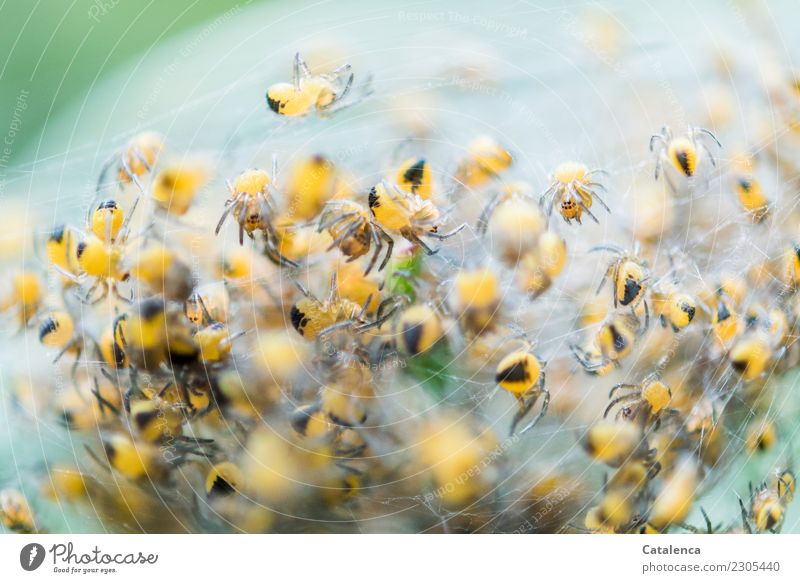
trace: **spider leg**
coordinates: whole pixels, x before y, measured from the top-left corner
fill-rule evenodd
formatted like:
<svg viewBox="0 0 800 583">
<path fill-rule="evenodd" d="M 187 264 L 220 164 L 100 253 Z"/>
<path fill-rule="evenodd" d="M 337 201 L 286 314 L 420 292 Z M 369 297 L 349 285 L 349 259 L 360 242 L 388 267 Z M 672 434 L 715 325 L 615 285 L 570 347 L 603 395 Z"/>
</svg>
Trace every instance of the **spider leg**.
<svg viewBox="0 0 800 583">
<path fill-rule="evenodd" d="M 241 247 L 243 245 L 244 233 L 244 226 L 245 216 L 247 208 L 246 205 L 241 205 L 241 207 L 237 217 L 237 221 L 239 225 L 239 243 Z"/>
<path fill-rule="evenodd" d="M 318 224 L 318 232 L 322 232 L 322 231 L 330 228 L 342 221 L 345 221 L 353 217 L 358 215 L 360 213 L 354 212 L 351 212 L 340 215 L 337 215 L 332 218 L 325 221 L 320 220 Z"/>
<path fill-rule="evenodd" d="M 703 507 L 700 507 L 700 511 L 704 519 L 706 527 L 707 534 L 712 534 L 714 530 L 710 519 Z"/>
<path fill-rule="evenodd" d="M 596 295 L 598 295 L 602 290 L 605 284 L 609 277 L 609 273 L 608 270 L 606 270 L 596 291 Z"/>
<path fill-rule="evenodd" d="M 449 232 L 445 233 L 437 233 L 429 232 L 425 235 L 434 238 L 438 240 L 445 240 L 454 236 L 464 229 L 467 226 L 466 223 L 462 223 L 461 225 Z"/>
<path fill-rule="evenodd" d="M 72 338 L 58 353 L 54 359 L 52 363 L 57 363 L 65 354 L 74 348 L 76 348 L 78 344 L 77 338 Z M 76 362 L 78 357 L 80 355 L 76 356 Z"/>
<path fill-rule="evenodd" d="M 598 189 L 603 191 L 604 192 L 608 192 L 608 191 L 607 187 L 603 184 L 595 181 L 589 181 L 591 182 L 587 182 L 583 183 L 583 186 L 588 187 L 592 189 Z"/>
<path fill-rule="evenodd" d="M 146 171 L 149 172 L 152 170 L 152 166 L 148 162 L 140 147 L 135 147 L 134 154 L 140 163 L 144 166 Z"/>
<path fill-rule="evenodd" d="M 333 249 L 338 247 L 343 241 L 350 237 L 361 228 L 365 220 L 364 218 L 360 218 L 352 223 L 345 231 L 338 235 L 338 237 L 332 241 L 332 242 L 326 250 L 329 251 Z"/>
<path fill-rule="evenodd" d="M 96 299 L 91 302 L 91 305 L 96 304 L 105 299 L 108 295 L 110 286 L 108 281 L 104 279 L 101 283 L 101 293 Z"/>
<path fill-rule="evenodd" d="M 625 250 L 621 247 L 614 244 L 607 243 L 593 246 L 588 250 L 591 254 L 593 252 L 604 251 L 608 251 L 614 253 L 618 255 L 625 255 Z"/>
<path fill-rule="evenodd" d="M 299 290 L 303 295 L 303 296 L 313 300 L 319 304 L 319 301 L 307 288 L 294 277 L 292 276 L 291 278 L 294 284 Z"/>
<path fill-rule="evenodd" d="M 293 83 L 295 90 L 299 92 L 300 90 L 301 71 L 300 64 L 301 58 L 299 52 L 296 52 L 295 57 L 293 63 Z"/>
<path fill-rule="evenodd" d="M 317 337 L 318 340 L 323 338 L 336 331 L 354 326 L 355 322 L 352 320 L 346 320 L 344 321 L 338 322 L 328 326 L 318 332 Z"/>
<path fill-rule="evenodd" d="M 538 416 L 527 425 L 520 431 L 520 435 L 524 434 L 536 425 L 546 414 L 549 407 L 550 398 L 550 394 L 547 390 L 543 390 L 544 398 L 542 403 L 542 407 Z"/>
<path fill-rule="evenodd" d="M 268 259 L 273 263 L 280 266 L 281 261 L 280 257 L 273 247 L 269 243 L 265 243 L 264 251 Z"/>
<path fill-rule="evenodd" d="M 198 302 L 199 302 L 205 323 L 206 324 L 214 323 L 215 321 L 202 298 L 202 295 L 198 294 L 197 296 Z"/>
<path fill-rule="evenodd" d="M 401 296 L 394 296 L 381 301 L 376 312 L 376 319 L 380 319 L 382 324 L 385 320 L 383 317 L 387 305 L 393 306 L 389 313 L 393 313 L 395 309 L 399 307 L 404 301 Z"/>
<path fill-rule="evenodd" d="M 611 211 L 609 207 L 603 199 L 603 198 L 598 195 L 596 191 L 597 186 L 587 190 L 590 195 L 596 200 L 604 207 L 606 211 L 610 213 Z"/>
<path fill-rule="evenodd" d="M 430 247 L 411 230 L 405 230 L 402 234 L 407 239 L 413 243 L 415 243 L 421 247 L 425 251 L 427 255 L 433 255 L 437 253 L 439 249 L 435 250 Z"/>
<path fill-rule="evenodd" d="M 714 156 L 711 151 L 705 143 L 701 142 L 701 146 L 703 149 L 707 154 L 712 165 L 712 166 L 716 168 L 716 161 Z"/>
<path fill-rule="evenodd" d="M 367 95 L 372 94 L 370 93 L 357 97 L 359 98 L 352 99 L 346 102 L 341 101 L 341 99 L 337 99 L 325 108 L 319 110 L 320 117 L 328 118 L 363 101 Z"/>
<path fill-rule="evenodd" d="M 552 212 L 554 196 L 556 191 L 557 185 L 553 183 L 540 195 L 539 200 L 539 204 L 541 208 L 544 208 L 545 199 L 549 199 L 548 215 L 551 211 Z"/>
<path fill-rule="evenodd" d="M 100 174 L 98 180 L 95 191 L 96 193 L 96 199 L 100 197 L 101 190 L 108 172 L 113 165 L 118 159 L 118 154 L 114 154 L 105 162 L 101 168 Z M 87 214 L 87 223 L 89 217 Z M 90 206 L 89 212 L 91 212 L 91 208 Z"/>
<path fill-rule="evenodd" d="M 139 190 L 141 195 L 146 195 L 146 192 L 143 186 L 139 180 L 137 175 L 133 172 L 127 160 L 126 156 L 123 155 L 120 162 L 127 175 L 131 178 L 132 182 L 136 185 Z M 132 205 L 132 211 L 138 203 L 139 195 Z"/>
<path fill-rule="evenodd" d="M 613 290 L 614 304 L 614 308 L 618 308 L 618 303 L 617 292 L 616 288 L 619 276 L 619 272 L 621 261 L 617 260 L 614 265 L 612 275 L 612 284 L 614 288 Z"/>
<path fill-rule="evenodd" d="M 643 302 L 645 313 L 645 321 L 644 328 L 645 330 L 649 328 L 650 322 L 650 314 L 649 305 L 646 298 L 643 298 Z M 634 310 L 634 316 L 636 315 Z"/>
<path fill-rule="evenodd" d="M 95 375 L 94 379 L 94 387 L 91 391 L 93 395 L 97 400 L 100 411 L 103 412 L 106 408 L 110 410 L 114 415 L 119 415 L 119 411 L 116 406 L 115 406 L 102 396 L 99 389 L 99 384 Z"/>
<path fill-rule="evenodd" d="M 747 534 L 754 534 L 748 518 L 748 513 L 742 500 L 740 496 L 736 495 L 740 506 L 743 528 Z"/>
<path fill-rule="evenodd" d="M 59 266 L 51 263 L 51 267 L 61 275 L 69 280 L 73 283 L 80 284 L 81 278 L 65 270 Z"/>
<path fill-rule="evenodd" d="M 102 281 L 100 278 L 97 278 L 95 282 L 89 289 L 86 293 L 82 301 L 87 304 L 92 304 L 97 302 L 90 301 L 93 295 L 97 289 L 100 285 Z"/>
<path fill-rule="evenodd" d="M 369 274 L 375 265 L 380 254 L 383 248 L 383 243 L 377 232 L 374 228 L 370 228 L 370 233 L 372 241 L 374 246 L 374 250 L 370 260 L 364 273 L 365 276 Z"/>
<path fill-rule="evenodd" d="M 343 90 L 335 98 L 332 102 L 328 107 L 334 103 L 344 100 L 349 93 L 353 85 L 354 79 L 354 75 L 351 71 Z M 348 71 L 350 70 L 350 65 L 345 65 Z"/>
<path fill-rule="evenodd" d="M 638 399 L 639 395 L 634 393 L 623 395 L 612 400 L 605 409 L 603 414 L 603 418 L 606 418 L 608 414 L 617 404 L 622 403 L 628 401 L 634 401 Z"/>
<path fill-rule="evenodd" d="M 311 73 L 309 68 L 305 60 L 301 57 L 300 52 L 296 53 L 296 58 L 301 74 L 304 78 L 306 77 L 310 77 Z"/>
<path fill-rule="evenodd" d="M 716 144 L 720 148 L 722 148 L 722 144 L 720 142 L 713 133 L 709 130 L 705 128 L 698 127 L 693 129 L 692 133 L 696 135 L 699 134 L 702 136 L 707 136 L 711 138 Z"/>
<path fill-rule="evenodd" d="M 608 397 L 611 398 L 613 397 L 615 392 L 622 388 L 633 389 L 638 389 L 639 387 L 638 385 L 625 383 L 621 383 L 614 386 L 610 391 Z"/>
<path fill-rule="evenodd" d="M 339 296 L 338 291 L 338 276 L 336 270 L 331 274 L 330 285 L 330 289 L 329 294 L 327 300 L 328 304 L 333 304 L 337 301 Z"/>
<path fill-rule="evenodd" d="M 379 327 L 394 315 L 400 307 L 400 302 L 398 301 L 386 314 L 378 316 L 374 321 L 363 324 L 356 327 L 356 332 L 361 332 Z M 386 302 L 395 302 L 395 298 L 390 298 L 381 303 L 378 309 L 378 314 L 382 314 L 385 309 Z"/>
<path fill-rule="evenodd" d="M 329 73 L 325 75 L 329 80 L 335 80 L 342 75 L 350 72 L 352 68 L 350 64 L 345 64 L 338 67 Z"/>
<path fill-rule="evenodd" d="M 387 249 L 386 254 L 383 260 L 378 269 L 378 271 L 382 271 L 388 262 L 392 255 L 393 250 L 394 242 L 393 238 L 387 233 L 383 229 L 383 228 L 377 225 L 373 225 L 373 228 L 377 229 L 379 235 L 383 238 L 387 245 Z"/>
<path fill-rule="evenodd" d="M 222 340 L 221 345 L 227 348 L 227 347 L 232 346 L 233 342 L 237 339 L 247 334 L 250 330 L 244 330 L 228 336 L 228 337 Z"/>
<path fill-rule="evenodd" d="M 535 404 L 540 394 L 537 392 L 527 400 L 520 399 L 520 406 L 518 410 L 515 414 L 512 420 L 509 433 L 510 437 L 514 435 L 516 428 L 520 421 L 528 414 Z"/>
<path fill-rule="evenodd" d="M 228 216 L 235 207 L 239 204 L 240 199 L 238 196 L 237 199 L 231 199 L 225 203 L 226 207 L 216 227 L 215 231 L 215 235 L 218 235 L 221 228 Z"/>
<path fill-rule="evenodd" d="M 288 258 L 281 254 L 275 243 L 277 236 L 272 227 L 271 223 L 267 223 L 267 227 L 265 230 L 265 250 L 272 261 L 278 265 L 283 267 L 287 266 L 295 268 L 299 267 L 298 263 Z"/>
<path fill-rule="evenodd" d="M 589 208 L 582 200 L 578 200 L 578 203 L 581 208 L 595 221 L 595 223 L 599 224 L 599 221 L 595 215 L 591 212 Z"/>
<path fill-rule="evenodd" d="M 488 227 L 488 223 L 496 208 L 500 203 L 502 199 L 501 194 L 495 194 L 483 209 L 476 225 L 476 229 L 481 236 L 486 234 Z"/>
<path fill-rule="evenodd" d="M 368 308 L 369 305 L 372 300 L 372 294 L 368 294 L 367 298 L 360 308 L 359 312 L 355 315 L 352 319 L 356 321 L 361 321 Z"/>
<path fill-rule="evenodd" d="M 649 146 L 650 152 L 654 152 L 656 144 L 659 144 L 662 149 L 666 145 L 666 141 L 665 137 L 663 133 L 664 131 L 662 127 L 662 133 L 660 134 L 652 135 L 650 139 Z"/>
<path fill-rule="evenodd" d="M 591 373 L 608 365 L 610 361 L 603 361 L 595 363 L 590 362 L 588 359 L 587 353 L 581 349 L 576 345 L 572 344 L 570 348 L 576 359 L 586 372 Z"/>
<path fill-rule="evenodd" d="M 116 298 L 120 300 L 124 303 L 131 304 L 133 300 L 122 295 L 120 292 L 116 283 L 112 283 L 111 287 L 113 293 Z"/>
</svg>

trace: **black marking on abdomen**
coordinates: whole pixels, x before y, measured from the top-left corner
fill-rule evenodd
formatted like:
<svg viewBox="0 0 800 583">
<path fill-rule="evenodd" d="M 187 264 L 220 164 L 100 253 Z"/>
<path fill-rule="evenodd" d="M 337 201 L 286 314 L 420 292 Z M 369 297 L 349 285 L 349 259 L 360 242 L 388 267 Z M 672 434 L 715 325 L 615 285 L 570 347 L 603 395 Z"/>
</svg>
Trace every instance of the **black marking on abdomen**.
<svg viewBox="0 0 800 583">
<path fill-rule="evenodd" d="M 529 375 L 525 361 L 520 361 L 497 373 L 495 379 L 498 383 L 506 381 L 511 382 L 521 382 L 528 379 Z"/>
</svg>

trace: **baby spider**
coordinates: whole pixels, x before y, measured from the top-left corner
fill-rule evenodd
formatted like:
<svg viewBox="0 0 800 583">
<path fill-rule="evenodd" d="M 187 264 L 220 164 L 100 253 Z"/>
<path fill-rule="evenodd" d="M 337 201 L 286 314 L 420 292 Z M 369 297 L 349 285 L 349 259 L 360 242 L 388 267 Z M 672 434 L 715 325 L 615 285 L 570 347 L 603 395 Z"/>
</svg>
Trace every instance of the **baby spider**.
<svg viewBox="0 0 800 583">
<path fill-rule="evenodd" d="M 754 223 L 760 223 L 770 216 L 770 202 L 766 197 L 760 181 L 754 174 L 754 162 L 752 157 L 747 155 L 736 155 L 731 162 L 730 182 L 742 208 Z"/>
<path fill-rule="evenodd" d="M 764 482 L 755 491 L 750 484 L 750 509 L 746 508 L 741 498 L 738 498 L 745 533 L 764 532 L 779 533 L 783 524 L 787 507 L 793 495 L 784 477 L 783 481 L 779 480 L 776 488 L 772 489 Z"/>
<path fill-rule="evenodd" d="M 479 136 L 470 142 L 467 147 L 467 153 L 459 162 L 453 174 L 457 188 L 467 188 L 478 187 L 494 179 L 509 168 L 513 162 L 513 156 L 503 145 L 490 136 Z"/>
<path fill-rule="evenodd" d="M 253 240 L 253 232 L 259 230 L 263 231 L 265 235 L 265 253 L 274 263 L 298 267 L 297 263 L 281 255 L 278 248 L 279 237 L 272 222 L 273 214 L 273 197 L 277 194 L 273 186 L 275 177 L 277 173 L 277 158 L 273 157 L 272 177 L 262 169 L 253 169 L 247 170 L 238 175 L 232 182 L 228 181 L 227 186 L 231 196 L 224 204 L 224 211 L 214 231 L 217 236 L 229 214 L 233 213 L 235 219 L 239 225 L 239 244 L 243 245 L 245 232 Z"/>
<path fill-rule="evenodd" d="M 710 316 L 710 309 L 701 300 L 686 292 L 678 274 L 684 261 L 688 261 L 693 269 L 697 270 L 696 264 L 688 258 L 671 250 L 667 253 L 670 265 L 669 271 L 651 285 L 651 299 L 655 313 L 660 320 L 662 327 L 670 327 L 675 333 L 679 333 L 692 323 L 699 308 L 703 310 Z"/>
<path fill-rule="evenodd" d="M 667 409 L 672 397 L 671 390 L 661 379 L 658 374 L 653 373 L 644 378 L 640 384 L 631 384 L 621 383 L 614 386 L 609 393 L 610 402 L 604 412 L 604 419 L 616 405 L 622 405 L 614 418 L 618 420 L 622 417 L 631 420 L 635 419 L 642 412 L 646 413 L 645 421 L 652 420 L 658 425 L 662 415 L 673 410 Z"/>
<path fill-rule="evenodd" d="M 647 289 L 647 283 L 650 278 L 646 262 L 638 257 L 638 242 L 632 255 L 618 246 L 609 244 L 592 247 L 589 252 L 602 251 L 611 251 L 617 256 L 609 266 L 601 281 L 596 293 L 600 294 L 606 282 L 610 277 L 613 287 L 612 291 L 614 306 L 630 307 L 633 314 L 639 305 L 643 302 L 645 313 L 645 328 L 649 327 L 649 307 L 645 296 Z"/>
<path fill-rule="evenodd" d="M 292 83 L 276 83 L 269 88 L 266 95 L 267 104 L 271 110 L 277 114 L 291 117 L 307 115 L 313 110 L 322 115 L 329 115 L 353 105 L 355 101 L 345 104 L 341 103 L 352 88 L 354 77 L 349 64 L 345 64 L 329 73 L 315 75 L 311 73 L 308 66 L 299 53 L 296 52 L 293 65 L 293 78 Z"/>
<path fill-rule="evenodd" d="M 545 223 L 543 212 L 533 200 L 533 187 L 526 182 L 519 181 L 508 184 L 493 194 L 482 210 L 476 225 L 476 231 L 483 237 L 488 232 L 493 240 L 497 240 L 501 253 L 514 263 L 532 247 L 536 247 L 536 239 L 543 230 Z"/>
<path fill-rule="evenodd" d="M 533 352 L 531 343 L 527 341 L 522 348 L 507 355 L 498 364 L 495 375 L 495 381 L 500 387 L 514 396 L 517 400 L 519 408 L 512 421 L 509 435 L 513 435 L 518 424 L 533 408 L 540 396 L 545 395 L 539 415 L 529 423 L 520 431 L 520 435 L 524 434 L 537 424 L 545 415 L 548 409 L 550 398 L 550 394 L 545 387 L 545 371 L 546 363 Z"/>
<path fill-rule="evenodd" d="M 430 199 L 433 191 L 433 182 L 432 171 L 430 163 L 424 158 L 413 157 L 404 161 L 397 169 L 395 175 L 395 182 L 403 191 L 418 195 L 425 200 Z"/>
<path fill-rule="evenodd" d="M 36 519 L 26 499 L 22 493 L 14 489 L 5 489 L 0 492 L 0 523 L 10 531 L 22 534 L 34 534 L 40 532 L 36 526 Z"/>
<path fill-rule="evenodd" d="M 72 282 L 80 285 L 87 277 L 94 280 L 82 300 L 86 303 L 94 304 L 106 298 L 110 292 L 123 302 L 130 303 L 130 298 L 123 296 L 119 290 L 119 284 L 128 281 L 129 274 L 123 260 L 130 232 L 129 226 L 133 210 L 126 215 L 120 206 L 113 200 L 107 200 L 99 203 L 92 209 L 87 217 L 89 233 L 79 233 L 80 238 L 75 248 L 75 258 L 77 265 L 77 275 L 62 267 L 58 261 L 51 263 L 59 273 Z M 69 239 L 62 234 L 62 240 L 65 244 L 61 249 L 66 253 L 70 252 L 67 246 Z M 102 291 L 97 297 L 93 298 L 98 287 Z"/>
<path fill-rule="evenodd" d="M 650 137 L 650 151 L 656 155 L 656 163 L 654 172 L 655 180 L 659 179 L 665 160 L 680 174 L 689 179 L 696 175 L 699 153 L 701 148 L 707 153 L 712 166 L 717 166 L 713 155 L 706 142 L 710 137 L 719 149 L 723 147 L 711 131 L 704 128 L 695 128 L 689 125 L 686 136 L 675 138 L 669 126 L 663 126 L 659 134 Z M 665 177 L 672 191 L 677 193 L 677 188 L 665 171 Z"/>
<path fill-rule="evenodd" d="M 788 503 L 792 502 L 796 489 L 796 477 L 792 470 L 786 468 L 783 468 L 776 470 L 775 479 L 778 496 L 788 504 Z"/>
<path fill-rule="evenodd" d="M 410 242 L 419 245 L 429 256 L 438 252 L 426 244 L 421 237 L 429 237 L 441 240 L 451 238 L 465 228 L 466 224 L 461 225 L 448 233 L 440 233 L 439 228 L 441 224 L 440 213 L 431 201 L 424 200 L 417 195 L 405 192 L 396 185 L 383 181 L 370 190 L 368 198 L 369 207 L 376 221 L 382 229 L 390 233 L 398 234 Z"/>
<path fill-rule="evenodd" d="M 65 310 L 53 310 L 43 315 L 39 329 L 39 339 L 41 344 L 49 348 L 55 348 L 59 350 L 53 362 L 57 362 L 66 354 L 74 354 L 75 358 L 72 368 L 72 374 L 74 375 L 84 348 L 84 333 L 77 329 L 75 321 L 71 314 Z"/>
<path fill-rule="evenodd" d="M 658 289 L 654 289 L 652 295 L 655 306 L 655 312 L 659 317 L 663 328 L 670 327 L 676 333 L 686 328 L 693 320 L 698 308 L 697 301 L 690 295 L 680 292 L 676 287 L 662 287 Z"/>
<path fill-rule="evenodd" d="M 202 317 L 193 336 L 199 350 L 199 359 L 206 365 L 222 362 L 230 355 L 233 342 L 247 333 L 245 330 L 231 335 L 226 323 L 215 320 L 200 294 L 193 295 L 202 313 Z"/>
<path fill-rule="evenodd" d="M 139 201 L 140 195 L 147 195 L 146 190 L 141 180 L 146 175 L 150 173 L 164 149 L 164 140 L 162 135 L 156 132 L 148 131 L 135 135 L 122 150 L 114 153 L 102 168 L 96 188 L 96 198 L 100 198 L 107 174 L 113 167 L 116 171 L 118 183 L 123 185 L 133 183 L 140 193 L 131 205 L 129 215 L 132 215 Z"/>
<path fill-rule="evenodd" d="M 571 350 L 578 361 L 587 373 L 599 376 L 604 376 L 619 366 L 619 362 L 631 353 L 637 338 L 642 332 L 638 318 L 632 314 L 618 314 L 613 316 L 603 324 L 585 346 L 571 345 Z"/>
<path fill-rule="evenodd" d="M 0 297 L 0 314 L 7 312 L 13 312 L 20 325 L 20 331 L 26 328 L 39 313 L 46 295 L 46 284 L 36 271 L 26 269 L 13 274 L 10 278 L 10 289 Z"/>
<path fill-rule="evenodd" d="M 383 248 L 384 241 L 387 246 L 386 254 L 378 269 L 381 272 L 392 255 L 394 241 L 374 220 L 363 206 L 354 202 L 343 200 L 336 200 L 327 202 L 318 220 L 318 231 L 327 230 L 333 241 L 327 250 L 337 247 L 347 258 L 348 263 L 368 253 L 374 244 L 374 251 L 363 275 L 368 275 L 373 268 Z"/>
<path fill-rule="evenodd" d="M 575 162 L 567 162 L 559 165 L 551 177 L 549 186 L 540 198 L 540 204 L 545 210 L 548 220 L 552 214 L 554 206 L 558 203 L 560 215 L 569 225 L 574 218 L 580 225 L 582 215 L 585 211 L 596 223 L 600 223 L 590 209 L 595 199 L 610 213 L 610 209 L 597 192 L 606 188 L 600 183 L 595 181 L 594 177 L 599 174 L 608 174 L 603 170 L 599 169 L 589 170 L 585 165 Z"/>
<path fill-rule="evenodd" d="M 371 302 L 371 294 L 362 305 L 339 295 L 336 273 L 331 276 L 331 288 L 328 298 L 323 301 L 319 300 L 297 281 L 295 283 L 304 296 L 292 305 L 290 312 L 290 319 L 293 327 L 305 339 L 313 340 L 324 336 L 338 329 L 351 328 L 357 333 L 378 327 L 392 317 L 399 305 L 395 305 L 390 309 L 386 310 L 386 305 L 397 302 L 393 297 L 381 302 L 377 312 L 378 316 L 374 321 L 367 320 L 366 313 Z"/>
<path fill-rule="evenodd" d="M 728 359 L 732 367 L 741 377 L 746 382 L 754 380 L 768 373 L 771 364 L 776 356 L 782 353 L 775 344 L 773 339 L 763 330 L 756 330 L 745 334 L 734 342 L 728 352 Z"/>
</svg>

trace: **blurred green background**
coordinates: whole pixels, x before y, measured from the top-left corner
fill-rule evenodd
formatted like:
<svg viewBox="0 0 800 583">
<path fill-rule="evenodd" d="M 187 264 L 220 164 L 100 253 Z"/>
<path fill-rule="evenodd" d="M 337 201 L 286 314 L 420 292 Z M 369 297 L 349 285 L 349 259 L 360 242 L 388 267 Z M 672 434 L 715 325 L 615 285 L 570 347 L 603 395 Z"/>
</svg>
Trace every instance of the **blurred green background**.
<svg viewBox="0 0 800 583">
<path fill-rule="evenodd" d="M 232 0 L 179 0 L 142 2 L 129 0 L 39 0 L 34 2 L 13 1 L 0 3 L 0 22 L 2 26 L 0 37 L 0 55 L 4 56 L 0 72 L 0 118 L 4 125 L 11 125 L 19 96 L 24 94 L 27 107 L 22 124 L 24 131 L 17 132 L 10 155 L 3 165 L 11 168 L 19 159 L 19 155 L 36 137 L 45 120 L 59 113 L 64 106 L 92 89 L 95 83 L 128 59 L 153 50 L 168 39 L 247 2 Z"/>
</svg>

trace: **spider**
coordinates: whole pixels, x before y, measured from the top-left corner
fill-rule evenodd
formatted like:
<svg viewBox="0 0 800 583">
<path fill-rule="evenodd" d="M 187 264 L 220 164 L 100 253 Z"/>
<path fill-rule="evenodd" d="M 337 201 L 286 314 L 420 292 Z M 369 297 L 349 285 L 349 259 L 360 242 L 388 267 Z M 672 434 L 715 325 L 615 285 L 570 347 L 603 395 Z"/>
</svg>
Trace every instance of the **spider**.
<svg viewBox="0 0 800 583">
<path fill-rule="evenodd" d="M 109 171 L 113 168 L 117 173 L 118 184 L 122 185 L 133 183 L 137 188 L 139 192 L 131 205 L 128 215 L 132 216 L 139 202 L 141 194 L 147 196 L 147 191 L 142 181 L 145 176 L 150 174 L 165 148 L 163 136 L 157 132 L 147 131 L 135 135 L 122 150 L 115 152 L 103 166 L 97 183 L 95 199 L 99 201 Z"/>
<path fill-rule="evenodd" d="M 774 489 L 763 483 L 756 489 L 750 484 L 750 499 L 749 510 L 744 504 L 740 496 L 738 499 L 741 512 L 744 531 L 749 534 L 768 531 L 772 533 L 779 533 L 783 524 L 788 504 L 792 498 L 793 494 L 788 488 L 789 484 L 782 476 Z"/>
<path fill-rule="evenodd" d="M 327 250 L 337 247 L 347 258 L 348 263 L 368 253 L 374 244 L 374 251 L 363 275 L 368 275 L 373 268 L 383 249 L 384 241 L 388 247 L 383 260 L 377 271 L 382 271 L 392 255 L 394 240 L 374 220 L 363 206 L 354 202 L 343 200 L 335 200 L 327 202 L 318 220 L 318 231 L 327 230 L 333 241 Z"/>
<path fill-rule="evenodd" d="M 253 240 L 253 232 L 259 230 L 263 231 L 265 235 L 265 252 L 268 258 L 279 265 L 288 265 L 292 267 L 298 267 L 297 263 L 283 256 L 280 252 L 278 246 L 279 237 L 272 222 L 273 214 L 273 198 L 277 194 L 274 188 L 274 179 L 277 174 L 277 158 L 273 157 L 272 177 L 262 169 L 253 169 L 247 170 L 238 175 L 232 182 L 228 181 L 227 186 L 231 196 L 224 204 L 224 210 L 214 232 L 218 235 L 229 214 L 233 213 L 235 219 L 239 225 L 239 244 L 243 245 L 245 232 Z"/>
<path fill-rule="evenodd" d="M 419 195 L 408 193 L 400 189 L 397 185 L 382 181 L 371 189 L 368 196 L 369 207 L 378 225 L 388 233 L 398 234 L 410 242 L 420 246 L 429 255 L 433 255 L 438 251 L 431 248 L 421 237 L 428 237 L 440 240 L 446 240 L 458 234 L 467 224 L 463 224 L 448 232 L 442 234 L 439 230 L 442 222 L 439 209 L 430 201 L 422 199 Z"/>
<path fill-rule="evenodd" d="M 336 272 L 331 277 L 330 291 L 329 296 L 324 300 L 319 300 L 297 281 L 294 282 L 304 296 L 292 305 L 290 312 L 290 319 L 293 327 L 304 338 L 311 340 L 324 337 L 334 331 L 345 328 L 352 328 L 354 332 L 358 333 L 379 327 L 393 316 L 399 305 L 395 298 L 388 298 L 379 305 L 376 319 L 371 321 L 366 318 L 366 313 L 373 297 L 369 295 L 362 306 L 347 298 L 340 297 L 338 289 Z M 395 304 L 391 309 L 385 309 L 388 304 Z"/>
<path fill-rule="evenodd" d="M 668 407 L 672 397 L 670 388 L 665 384 L 657 374 L 653 373 L 644 378 L 640 384 L 633 384 L 621 383 L 614 386 L 609 393 L 610 402 L 603 413 L 605 419 L 615 406 L 622 405 L 614 417 L 618 420 L 622 417 L 629 419 L 635 419 L 640 413 L 645 412 L 647 416 L 646 419 L 660 421 L 661 415 L 674 411 Z"/>
<path fill-rule="evenodd" d="M 638 257 L 639 248 L 638 242 L 634 249 L 634 253 L 630 254 L 619 246 L 606 244 L 592 247 L 589 252 L 602 251 L 610 251 L 617 255 L 607 269 L 596 292 L 599 294 L 608 279 L 611 278 L 614 307 L 621 305 L 625 307 L 630 307 L 634 314 L 640 303 L 644 303 L 645 315 L 645 328 L 649 327 L 649 307 L 646 299 L 647 283 L 650 278 L 647 268 L 647 263 Z"/>
<path fill-rule="evenodd" d="M 582 215 L 585 211 L 598 224 L 600 222 L 590 209 L 595 199 L 610 213 L 610 209 L 599 195 L 597 191 L 606 191 L 605 187 L 593 178 L 599 174 L 607 174 L 605 170 L 597 169 L 589 170 L 585 165 L 575 162 L 567 162 L 559 165 L 551 177 L 551 181 L 547 189 L 540 197 L 540 204 L 546 211 L 548 222 L 556 203 L 559 207 L 559 212 L 564 220 L 569 224 L 575 219 L 580 225 Z"/>
<path fill-rule="evenodd" d="M 705 140 L 711 138 L 718 148 L 722 147 L 720 142 L 710 130 L 703 128 L 688 127 L 686 136 L 675 138 L 669 126 L 664 125 L 659 134 L 651 136 L 649 147 L 656 157 L 656 163 L 654 172 L 655 180 L 659 178 L 665 161 L 669 163 L 678 173 L 689 179 L 695 176 L 697 169 L 699 153 L 702 148 L 708 156 L 712 166 L 716 167 L 715 159 Z M 677 192 L 677 188 L 665 171 L 665 178 L 673 192 Z"/>
<path fill-rule="evenodd" d="M 354 77 L 351 65 L 345 64 L 328 73 L 313 75 L 301 55 L 297 52 L 294 59 L 292 83 L 285 82 L 273 84 L 268 90 L 266 96 L 268 107 L 277 114 L 289 117 L 304 116 L 315 110 L 318 114 L 329 115 L 352 105 L 364 99 L 370 92 L 370 78 L 364 85 L 363 94 L 357 99 L 343 104 L 344 98 L 348 95 L 353 85 Z"/>
</svg>

